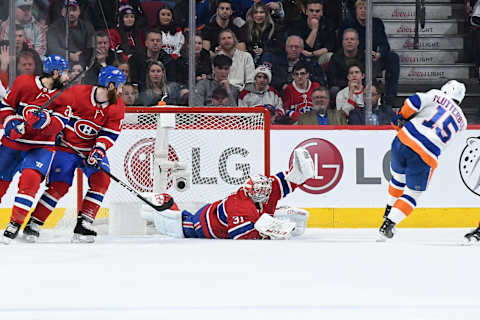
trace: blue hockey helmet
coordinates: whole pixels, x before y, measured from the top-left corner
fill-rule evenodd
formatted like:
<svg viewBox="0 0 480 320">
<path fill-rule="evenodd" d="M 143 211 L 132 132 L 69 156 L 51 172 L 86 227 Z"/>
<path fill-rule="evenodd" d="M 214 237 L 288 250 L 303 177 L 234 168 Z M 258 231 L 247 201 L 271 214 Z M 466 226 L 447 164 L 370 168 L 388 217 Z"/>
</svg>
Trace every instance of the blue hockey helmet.
<svg viewBox="0 0 480 320">
<path fill-rule="evenodd" d="M 120 84 L 124 84 L 126 81 L 126 77 L 122 71 L 116 67 L 112 66 L 107 66 L 103 68 L 102 68 L 99 74 L 98 80 L 98 84 L 104 87 L 108 87 L 109 83 L 114 83 L 116 89 Z"/>
<path fill-rule="evenodd" d="M 64 70 L 69 70 L 69 64 L 67 60 L 62 56 L 58 55 L 48 55 L 44 62 L 43 69 L 43 71 L 46 73 L 52 74 L 54 70 L 58 71 L 59 75 L 63 75 L 62 74 Z"/>
</svg>

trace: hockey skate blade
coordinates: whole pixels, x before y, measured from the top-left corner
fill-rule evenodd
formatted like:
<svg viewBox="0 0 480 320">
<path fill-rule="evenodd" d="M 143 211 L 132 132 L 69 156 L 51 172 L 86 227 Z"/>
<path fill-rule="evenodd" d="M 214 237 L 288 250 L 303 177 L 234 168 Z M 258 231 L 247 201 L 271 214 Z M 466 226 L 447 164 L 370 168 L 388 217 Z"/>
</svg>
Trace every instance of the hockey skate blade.
<svg viewBox="0 0 480 320">
<path fill-rule="evenodd" d="M 73 243 L 94 243 L 95 241 L 95 237 L 93 236 L 86 236 L 75 234 L 74 234 L 71 241 Z"/>
<path fill-rule="evenodd" d="M 26 242 L 29 243 L 36 243 L 38 241 L 38 237 L 31 235 L 23 235 L 22 239 Z"/>
<path fill-rule="evenodd" d="M 389 239 L 386 236 L 379 232 L 378 231 L 378 235 L 376 241 L 377 242 L 385 242 Z"/>
</svg>

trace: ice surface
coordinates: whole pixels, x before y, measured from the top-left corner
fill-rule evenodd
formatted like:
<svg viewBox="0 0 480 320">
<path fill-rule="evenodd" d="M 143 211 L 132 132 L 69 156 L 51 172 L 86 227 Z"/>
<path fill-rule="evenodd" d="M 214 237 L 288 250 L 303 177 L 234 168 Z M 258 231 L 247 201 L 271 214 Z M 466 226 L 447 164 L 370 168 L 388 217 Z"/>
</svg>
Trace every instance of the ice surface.
<svg viewBox="0 0 480 320">
<path fill-rule="evenodd" d="M 224 319 L 356 319 L 478 319 L 480 314 L 480 246 L 461 246 L 466 229 L 399 229 L 394 239 L 385 243 L 377 243 L 376 229 L 309 229 L 302 238 L 286 241 L 245 241 L 189 239 L 175 240 L 157 236 L 123 237 L 100 236 L 95 244 L 71 244 L 69 236 L 53 237 L 43 234 L 41 243 L 31 244 L 19 242 L 0 246 L 1 263 L 0 319 L 60 319 L 64 320 L 119 319 Z"/>
</svg>

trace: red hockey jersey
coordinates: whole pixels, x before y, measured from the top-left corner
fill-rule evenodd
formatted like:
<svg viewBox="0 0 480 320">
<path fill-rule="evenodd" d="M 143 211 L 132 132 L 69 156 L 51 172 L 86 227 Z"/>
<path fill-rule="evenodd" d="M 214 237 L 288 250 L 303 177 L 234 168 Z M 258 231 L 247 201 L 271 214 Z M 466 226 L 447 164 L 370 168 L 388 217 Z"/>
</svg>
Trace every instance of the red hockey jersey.
<svg viewBox="0 0 480 320">
<path fill-rule="evenodd" d="M 49 111 L 51 117 L 50 122 L 44 129 L 35 129 L 27 124 L 25 128 L 25 133 L 20 139 L 12 140 L 4 135 L 1 140 L 2 144 L 8 147 L 19 150 L 27 150 L 40 147 L 54 149 L 56 135 L 63 129 L 70 119 L 71 109 L 68 89 L 59 96 L 45 109 Z M 32 112 L 38 109 L 52 97 L 57 93 L 57 90 L 50 90 L 44 87 L 41 82 L 40 77 L 32 75 L 20 75 L 16 79 L 8 93 L 2 100 L 0 104 L 0 116 L 2 124 L 7 116 L 18 114 L 25 118 L 28 112 Z"/>
<path fill-rule="evenodd" d="M 121 123 L 125 114 L 125 105 L 122 100 L 117 96 L 117 104 L 108 104 L 108 102 L 100 104 L 95 101 L 95 94 L 97 87 L 89 85 L 75 85 L 70 90 L 72 95 L 75 96 L 75 101 L 72 106 L 72 115 L 63 133 L 63 140 L 86 154 L 88 154 L 93 146 L 98 143 L 104 144 L 106 150 L 110 148 L 114 143 L 121 131 Z M 57 149 L 73 153 L 75 152 L 69 148 L 59 146 Z"/>
<path fill-rule="evenodd" d="M 292 120 L 296 121 L 299 115 L 308 112 L 312 110 L 312 102 L 311 97 L 313 90 L 321 86 L 320 83 L 309 81 L 307 88 L 304 90 L 297 88 L 294 82 L 288 84 L 284 91 L 282 99 L 285 112 Z"/>
<path fill-rule="evenodd" d="M 268 201 L 258 208 L 241 187 L 236 193 L 229 196 L 225 200 L 220 200 L 205 206 L 199 214 L 198 222 L 190 226 L 184 222 L 183 227 L 188 228 L 202 229 L 204 238 L 231 239 L 261 239 L 262 237 L 254 227 L 255 222 L 259 219 L 262 214 L 266 213 L 273 216 L 279 200 L 295 190 L 298 186 L 290 182 L 285 179 L 286 172 L 280 172 L 275 175 L 271 176 L 274 180 L 272 184 L 272 191 Z"/>
</svg>

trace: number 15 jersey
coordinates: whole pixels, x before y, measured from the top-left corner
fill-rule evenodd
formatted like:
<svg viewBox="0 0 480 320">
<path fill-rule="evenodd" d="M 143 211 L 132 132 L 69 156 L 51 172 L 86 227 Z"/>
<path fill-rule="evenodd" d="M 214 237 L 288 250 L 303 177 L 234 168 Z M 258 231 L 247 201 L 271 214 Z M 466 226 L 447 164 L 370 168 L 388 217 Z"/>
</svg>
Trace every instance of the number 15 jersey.
<svg viewBox="0 0 480 320">
<path fill-rule="evenodd" d="M 402 143 L 414 150 L 422 159 L 426 163 L 434 169 L 437 167 L 439 156 L 461 131 L 465 130 L 467 126 L 467 121 L 460 107 L 448 96 L 440 90 L 433 89 L 425 93 L 417 93 L 407 98 L 404 103 L 400 111 L 403 118 L 408 119 L 413 116 L 402 128 L 398 133 L 398 137 Z"/>
</svg>

